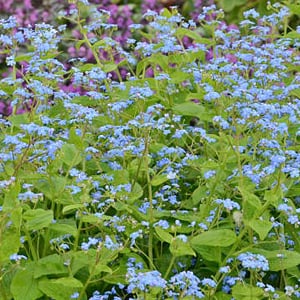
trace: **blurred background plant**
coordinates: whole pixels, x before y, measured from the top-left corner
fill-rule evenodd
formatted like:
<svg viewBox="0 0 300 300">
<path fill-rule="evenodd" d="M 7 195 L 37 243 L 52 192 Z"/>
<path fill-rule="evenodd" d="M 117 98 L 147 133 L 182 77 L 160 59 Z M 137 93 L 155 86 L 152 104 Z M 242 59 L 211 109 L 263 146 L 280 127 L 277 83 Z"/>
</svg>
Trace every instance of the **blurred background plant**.
<svg viewBox="0 0 300 300">
<path fill-rule="evenodd" d="M 174 6 L 183 17 L 194 22 L 192 26 L 199 25 L 199 15 L 203 12 L 203 8 L 216 3 L 216 13 L 205 18 L 217 18 L 217 9 L 221 8 L 224 12 L 224 18 L 222 15 L 222 26 L 234 27 L 239 25 L 245 11 L 254 8 L 261 16 L 274 13 L 274 8 L 271 4 L 277 2 L 278 11 L 281 4 L 288 7 L 291 12 L 286 18 L 285 23 L 286 33 L 299 26 L 300 0 L 273 1 L 261 0 L 198 0 L 194 1 L 190 0 L 115 0 L 54 0 L 0 0 L 0 18 L 6 18 L 11 16 L 15 16 L 19 26 L 24 27 L 31 26 L 43 22 L 56 26 L 66 26 L 64 33 L 64 41 L 60 50 L 64 53 L 69 55 L 65 57 L 65 67 L 70 68 L 69 59 L 77 58 L 84 59 L 86 63 L 93 63 L 95 57 L 88 46 L 82 41 L 83 39 L 79 26 L 69 18 L 76 5 L 76 2 L 89 3 L 98 11 L 104 10 L 109 11 L 109 15 L 105 22 L 109 24 L 114 24 L 117 26 L 112 29 L 109 37 L 119 43 L 124 50 L 129 51 L 131 46 L 128 42 L 132 37 L 138 40 L 148 38 L 145 36 L 135 36 L 130 27 L 133 24 L 146 23 L 142 16 L 149 10 L 159 12 L 165 8 L 172 10 Z M 1 39 L 0 48 L 0 70 L 3 78 L 7 77 L 10 71 L 5 64 L 6 55 L 5 44 Z M 3 115 L 8 115 L 12 112 L 8 101 L 0 99 L 0 113 Z M 197 34 L 207 38 L 212 37 L 212 32 L 201 23 L 197 28 Z M 119 75 L 112 73 L 114 80 L 117 76 L 125 80 L 128 69 L 122 68 Z M 86 24 L 92 21 L 92 17 L 86 11 L 83 16 Z M 185 36 L 182 41 L 185 47 L 191 46 L 191 39 Z M 115 63 L 121 62 L 119 56 L 114 56 Z M 64 88 L 73 89 L 72 85 L 69 84 Z M 92 38 L 93 33 L 89 33 L 87 38 Z M 74 47 L 74 40 L 78 41 Z M 148 70 L 150 77 L 152 70 Z M 26 54 L 27 48 L 22 51 Z M 103 57 L 107 56 L 104 50 Z M 212 55 L 207 55 L 208 60 Z M 279 31 L 284 29 L 278 28 Z"/>
<path fill-rule="evenodd" d="M 181 14 L 186 17 L 196 19 L 198 14 L 201 12 L 203 7 L 208 6 L 214 3 L 225 11 L 225 20 L 229 23 L 233 23 L 238 24 L 243 18 L 243 12 L 254 7 L 261 15 L 269 14 L 268 3 L 273 4 L 277 2 L 289 7 L 296 14 L 300 9 L 300 4 L 299 0 L 272 1 L 264 0 L 250 0 L 252 1 L 243 0 L 157 0 L 90 0 L 89 3 L 110 11 L 111 15 L 110 22 L 114 22 L 122 27 L 127 27 L 127 23 L 123 19 L 127 17 L 132 18 L 132 21 L 137 22 L 140 20 L 142 14 L 149 10 L 159 11 L 165 7 L 177 6 Z M 15 15 L 20 25 L 34 24 L 41 21 L 54 23 L 57 22 L 58 11 L 68 8 L 75 0 L 70 1 L 56 0 L 0 0 L 0 17 L 4 18 L 8 16 Z M 299 19 L 294 16 L 290 19 L 293 29 L 299 23 Z"/>
</svg>

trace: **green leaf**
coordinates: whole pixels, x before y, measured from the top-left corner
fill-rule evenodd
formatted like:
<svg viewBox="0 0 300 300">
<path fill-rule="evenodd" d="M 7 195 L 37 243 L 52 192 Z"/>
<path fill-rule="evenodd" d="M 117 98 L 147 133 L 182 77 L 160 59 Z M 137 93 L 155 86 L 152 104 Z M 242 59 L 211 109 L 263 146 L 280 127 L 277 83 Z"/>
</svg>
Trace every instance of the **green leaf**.
<svg viewBox="0 0 300 300">
<path fill-rule="evenodd" d="M 53 219 L 53 211 L 40 209 L 31 209 L 26 211 L 23 215 L 24 220 L 26 221 L 26 227 L 30 230 L 39 230 L 41 229 L 49 226 Z"/>
<path fill-rule="evenodd" d="M 64 265 L 64 261 L 62 257 L 57 254 L 53 254 L 42 258 L 37 262 L 37 264 L 34 269 L 34 278 L 39 278 L 46 275 L 57 275 L 68 274 L 68 268 Z"/>
<path fill-rule="evenodd" d="M 25 55 L 25 54 L 21 55 L 17 55 L 19 56 L 15 57 L 15 61 L 18 62 L 26 61 L 27 62 L 31 60 L 32 59 L 32 55 L 28 54 Z"/>
<path fill-rule="evenodd" d="M 152 186 L 158 186 L 165 182 L 169 180 L 170 179 L 168 179 L 166 174 L 159 174 L 161 175 L 156 175 L 152 178 L 151 183 Z"/>
<path fill-rule="evenodd" d="M 244 217 L 245 221 L 249 221 L 252 219 L 253 219 L 259 215 L 257 215 L 261 210 L 262 205 L 260 200 L 255 194 L 248 191 L 244 188 L 242 187 L 238 187 L 242 195 L 243 199 L 243 219 Z"/>
<path fill-rule="evenodd" d="M 272 228 L 273 226 L 272 222 L 266 220 L 254 219 L 245 223 L 252 228 L 259 236 L 260 240 L 264 240 L 267 236 L 269 232 Z"/>
<path fill-rule="evenodd" d="M 110 268 L 106 265 L 100 264 L 95 265 L 97 266 L 92 266 L 90 269 L 90 273 L 92 269 L 93 273 L 93 275 L 97 275 L 103 272 L 106 273 L 112 274 L 112 269 Z"/>
<path fill-rule="evenodd" d="M 186 36 L 192 39 L 198 43 L 203 44 L 212 45 L 213 43 L 214 42 L 210 39 L 201 37 L 202 36 L 198 33 L 189 29 L 188 29 L 181 27 L 176 30 L 176 35 L 180 38 L 184 38 L 182 37 Z"/>
<path fill-rule="evenodd" d="M 52 200 L 57 200 L 58 202 L 60 198 L 61 198 L 65 188 L 67 181 L 68 180 L 64 177 L 56 176 L 51 176 L 50 178 L 38 180 L 35 184 L 35 187 L 41 192 L 48 198 Z"/>
<path fill-rule="evenodd" d="M 188 242 L 184 242 L 179 238 L 173 238 L 169 247 L 170 251 L 174 257 L 185 256 L 187 255 L 196 256 L 196 254 Z"/>
<path fill-rule="evenodd" d="M 192 202 L 194 206 L 198 204 L 199 204 L 200 201 L 207 197 L 207 188 L 205 186 L 199 185 L 198 188 L 195 189 L 192 194 Z"/>
<path fill-rule="evenodd" d="M 65 206 L 62 211 L 63 214 L 67 214 L 76 212 L 79 209 L 84 208 L 84 205 L 80 203 L 78 204 L 74 204 Z"/>
<path fill-rule="evenodd" d="M 197 245 L 196 249 L 194 246 L 194 248 L 205 260 L 210 261 L 216 262 L 220 264 L 222 260 L 221 253 L 221 248 L 219 247 L 210 247 Z"/>
<path fill-rule="evenodd" d="M 34 278 L 33 273 L 33 269 L 28 266 L 30 265 L 26 265 L 26 268 L 24 269 L 19 270 L 14 277 L 12 281 L 11 287 L 11 291 L 14 297 L 14 300 L 34 300 L 40 298 L 44 294 L 39 290 L 38 285 L 38 280 Z"/>
<path fill-rule="evenodd" d="M 286 36 L 287 38 L 298 39 L 300 38 L 300 33 L 299 33 L 295 31 L 293 31 L 289 32 Z"/>
<path fill-rule="evenodd" d="M 11 254 L 18 253 L 18 252 L 21 245 L 20 240 L 20 231 L 13 228 L 8 228 L 10 229 L 7 229 L 3 232 L 1 232 L 0 245 L 0 263 L 8 261 Z"/>
<path fill-rule="evenodd" d="M 57 220 L 55 223 L 51 223 L 48 228 L 49 228 L 51 235 L 51 236 L 55 237 L 67 234 L 69 234 L 73 236 L 76 236 L 77 232 L 76 222 L 70 218 L 70 219 Z"/>
<path fill-rule="evenodd" d="M 9 191 L 8 189 L 5 193 L 3 207 L 3 211 L 5 211 L 9 210 L 9 211 L 17 206 L 18 202 L 18 194 L 19 194 L 21 190 L 21 186 L 20 185 L 17 181 L 16 183 L 10 186 Z"/>
<path fill-rule="evenodd" d="M 260 248 L 252 248 L 251 250 L 247 249 L 247 251 L 251 251 L 252 253 L 259 254 L 265 256 L 269 263 L 269 267 L 270 271 L 279 271 L 297 267 L 300 265 L 300 253 L 295 251 L 283 250 L 277 250 L 271 251 Z M 262 246 L 264 245 L 263 243 Z"/>
<path fill-rule="evenodd" d="M 72 251 L 68 253 L 71 257 L 71 266 L 72 274 L 75 275 L 76 275 L 77 272 L 84 267 L 86 267 L 90 265 L 93 265 L 95 261 L 89 256 L 88 255 L 86 251 L 82 251 L 72 252 Z"/>
<path fill-rule="evenodd" d="M 232 230 L 226 229 L 218 229 L 214 230 L 210 230 L 202 233 L 196 236 L 191 239 L 191 244 L 193 248 L 197 251 L 197 247 L 200 246 L 204 246 L 223 247 L 227 247 L 235 243 L 236 239 L 236 235 Z"/>
<path fill-rule="evenodd" d="M 127 202 L 127 203 L 132 204 L 137 200 L 141 198 L 142 197 L 144 192 L 141 186 L 137 183 L 135 183 L 135 184 L 132 191 L 129 193 L 127 197 L 128 197 Z"/>
<path fill-rule="evenodd" d="M 82 158 L 79 151 L 74 144 L 64 144 L 61 149 L 61 160 L 66 164 L 71 167 L 75 166 L 81 162 L 82 160 Z"/>
<path fill-rule="evenodd" d="M 74 103 L 79 104 L 85 106 L 89 106 L 94 107 L 98 105 L 99 105 L 98 101 L 89 97 L 90 96 L 77 96 L 72 99 L 73 104 Z M 72 143 L 76 144 L 71 140 L 69 140 L 72 145 Z M 75 133 L 78 138 L 80 138 L 76 133 Z M 71 129 L 75 129 L 74 127 Z"/>
<path fill-rule="evenodd" d="M 264 252 L 262 254 L 266 257 L 269 262 L 270 270 L 273 271 L 278 271 L 287 269 L 298 266 L 300 265 L 300 253 L 294 251 L 282 250 L 278 250 L 276 251 L 262 251 Z"/>
<path fill-rule="evenodd" d="M 173 74 L 170 74 L 171 80 L 170 82 L 174 84 L 177 84 L 182 82 L 190 78 L 190 74 L 188 74 L 182 71 L 178 70 L 175 71 L 171 73 Z"/>
<path fill-rule="evenodd" d="M 87 63 L 79 67 L 80 71 L 84 72 L 92 70 L 93 68 L 97 68 L 97 64 Z"/>
<path fill-rule="evenodd" d="M 284 4 L 291 10 L 291 12 L 295 14 L 296 15 L 300 15 L 300 4 L 293 4 L 288 3 Z M 292 31 L 290 32 L 294 32 L 296 31 Z"/>
<path fill-rule="evenodd" d="M 10 214 L 10 220 L 12 221 L 12 225 L 18 230 L 20 230 L 22 222 L 22 207 L 17 207 L 11 211 Z"/>
<path fill-rule="evenodd" d="M 206 114 L 206 110 L 205 107 L 199 104 L 197 104 L 193 102 L 187 102 L 179 104 L 178 104 L 173 107 L 173 108 L 174 113 L 181 115 L 188 116 L 192 116 L 199 117 L 201 120 L 201 116 L 202 116 Z"/>
<path fill-rule="evenodd" d="M 214 299 L 217 300 L 232 300 L 232 295 L 226 294 L 222 291 L 219 291 L 221 292 L 217 292 L 214 296 Z"/>
<path fill-rule="evenodd" d="M 104 72 L 111 72 L 117 69 L 117 65 L 113 63 L 106 63 L 108 64 L 104 64 L 102 68 Z"/>
<path fill-rule="evenodd" d="M 244 283 L 237 283 L 232 289 L 232 294 L 235 299 L 239 299 L 244 300 L 248 299 L 257 300 L 262 299 L 263 295 L 264 295 L 264 291 L 260 288 Z"/>
<path fill-rule="evenodd" d="M 271 205 L 273 205 L 276 209 L 281 202 L 282 197 L 283 199 L 283 194 L 280 188 L 280 190 L 279 190 L 277 188 L 270 190 L 266 190 L 264 194 L 264 200 Z"/>
<path fill-rule="evenodd" d="M 81 282 L 78 280 L 72 277 L 62 277 L 64 278 L 54 279 L 46 279 L 46 278 L 39 281 L 38 286 L 41 291 L 49 297 L 50 297 L 56 300 L 63 300 L 70 299 L 72 294 L 75 292 L 79 292 L 83 286 Z"/>
<path fill-rule="evenodd" d="M 161 241 L 166 242 L 170 244 L 173 238 L 173 236 L 169 233 L 167 232 L 163 229 L 159 227 L 155 227 L 155 231 Z"/>
<path fill-rule="evenodd" d="M 245 4 L 248 1 L 246 0 L 220 0 L 220 2 L 219 2 L 221 6 L 224 10 L 225 12 L 229 12 L 233 10 L 236 6 L 240 6 Z"/>
<path fill-rule="evenodd" d="M 20 125 L 24 124 L 28 124 L 30 122 L 29 119 L 28 114 L 24 113 L 20 114 L 15 115 L 15 114 L 8 117 L 8 119 L 11 123 L 14 126 L 18 128 L 20 128 Z"/>
</svg>

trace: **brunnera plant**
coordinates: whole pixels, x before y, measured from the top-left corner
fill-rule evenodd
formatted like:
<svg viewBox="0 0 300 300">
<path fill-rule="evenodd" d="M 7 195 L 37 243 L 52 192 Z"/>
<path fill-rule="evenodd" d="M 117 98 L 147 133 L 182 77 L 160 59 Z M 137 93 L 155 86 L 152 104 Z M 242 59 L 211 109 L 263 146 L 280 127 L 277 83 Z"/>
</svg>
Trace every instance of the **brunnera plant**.
<svg viewBox="0 0 300 300">
<path fill-rule="evenodd" d="M 82 37 L 74 42 L 76 47 L 88 46 L 95 60 L 87 63 L 81 58 L 69 60 L 61 45 L 64 38 L 65 26 L 56 27 L 46 24 L 38 24 L 34 27 L 18 28 L 14 18 L 1 21 L 1 43 L 9 74 L 0 81 L 1 99 L 11 102 L 12 114 L 1 119 L 0 226 L 1 299 L 202 299 L 294 299 L 299 297 L 299 266 L 300 261 L 299 210 L 299 31 L 290 30 L 285 20 L 291 12 L 287 7 L 275 5 L 273 14 L 261 16 L 254 10 L 249 10 L 238 28 L 226 27 L 222 21 L 223 12 L 213 6 L 205 8 L 198 18 L 199 24 L 184 20 L 176 10 L 145 13 L 147 25 L 133 24 L 134 38 L 128 40 L 127 50 L 111 37 L 116 27 L 106 23 L 108 12 L 96 10 L 85 1 L 78 1 L 77 6 L 64 17 L 78 26 Z M 205 30 L 212 38 L 205 38 L 201 35 Z M 126 79 L 121 75 L 121 68 L 126 70 Z M 184 42 L 188 37 L 191 41 L 189 47 Z"/>
</svg>

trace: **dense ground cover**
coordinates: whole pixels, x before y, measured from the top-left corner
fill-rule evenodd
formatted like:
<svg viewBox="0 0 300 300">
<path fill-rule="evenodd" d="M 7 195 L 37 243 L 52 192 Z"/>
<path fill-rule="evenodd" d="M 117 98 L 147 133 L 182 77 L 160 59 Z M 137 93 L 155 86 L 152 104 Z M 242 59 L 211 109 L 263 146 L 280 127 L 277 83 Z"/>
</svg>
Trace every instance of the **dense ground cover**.
<svg viewBox="0 0 300 300">
<path fill-rule="evenodd" d="M 131 38 L 123 41 L 112 39 L 117 26 L 108 23 L 109 14 L 81 0 L 66 13 L 59 16 L 65 21 L 58 28 L 48 24 L 37 24 L 33 27 L 19 27 L 13 17 L 0 22 L 2 51 L 8 68 L 6 76 L 0 82 L 0 94 L 3 101 L 10 101 L 12 111 L 1 119 L 0 228 L 1 299 L 208 299 L 296 299 L 300 297 L 299 284 L 300 273 L 299 198 L 300 193 L 299 116 L 299 44 L 300 30 L 289 28 L 290 15 L 299 13 L 299 5 L 284 6 L 277 4 L 271 7 L 269 15 L 261 16 L 254 10 L 247 11 L 239 26 L 227 26 L 223 21 L 224 12 L 213 6 L 205 8 L 196 21 L 183 19 L 176 9 L 144 13 L 142 24 L 131 24 Z M 72 45 L 77 52 L 82 46 L 89 49 L 90 60 L 84 56 L 70 57 L 68 50 Z M 77 39 L 71 39 L 66 22 L 79 32 Z"/>
</svg>

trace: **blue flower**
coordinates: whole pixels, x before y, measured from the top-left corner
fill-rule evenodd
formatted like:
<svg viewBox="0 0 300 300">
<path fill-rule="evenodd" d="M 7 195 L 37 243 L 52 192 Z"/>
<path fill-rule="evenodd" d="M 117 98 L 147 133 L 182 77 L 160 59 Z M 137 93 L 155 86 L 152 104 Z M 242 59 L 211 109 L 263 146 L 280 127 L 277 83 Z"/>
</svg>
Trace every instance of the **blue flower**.
<svg viewBox="0 0 300 300">
<path fill-rule="evenodd" d="M 20 261 L 22 259 L 27 260 L 27 257 L 23 255 L 19 255 L 15 253 L 15 254 L 10 255 L 10 260 L 15 261 Z"/>
<path fill-rule="evenodd" d="M 233 201 L 230 199 L 218 199 L 214 201 L 214 202 L 218 204 L 222 204 L 224 207 L 225 208 L 230 211 L 236 208 L 238 210 L 240 210 L 240 206 L 237 202 Z"/>
<path fill-rule="evenodd" d="M 137 292 L 148 292 L 153 288 L 160 288 L 162 289 L 166 287 L 166 280 L 162 278 L 160 273 L 158 271 L 140 272 L 136 273 L 136 272 L 135 268 L 129 268 L 127 274 L 129 284 L 127 288 L 128 293 Z"/>
<path fill-rule="evenodd" d="M 169 281 L 170 286 L 170 290 L 168 294 L 170 296 L 172 296 L 179 295 L 175 292 L 179 292 L 181 296 L 185 297 L 186 296 L 194 296 L 198 298 L 204 298 L 204 294 L 201 291 L 199 286 L 201 282 L 199 278 L 192 273 L 194 272 L 188 271 L 183 271 L 171 277 Z"/>
<path fill-rule="evenodd" d="M 262 255 L 258 254 L 254 254 L 250 252 L 246 252 L 239 255 L 237 258 L 241 263 L 244 268 L 248 269 L 259 270 L 268 271 L 269 269 L 269 264 L 267 259 Z"/>
<path fill-rule="evenodd" d="M 210 287 L 215 288 L 217 285 L 215 281 L 209 278 L 205 278 L 201 280 L 202 285 L 204 285 Z"/>
<path fill-rule="evenodd" d="M 164 220 L 159 220 L 158 222 L 154 223 L 154 226 L 158 226 L 164 229 L 168 229 L 170 225 L 169 225 L 168 221 Z"/>
</svg>

